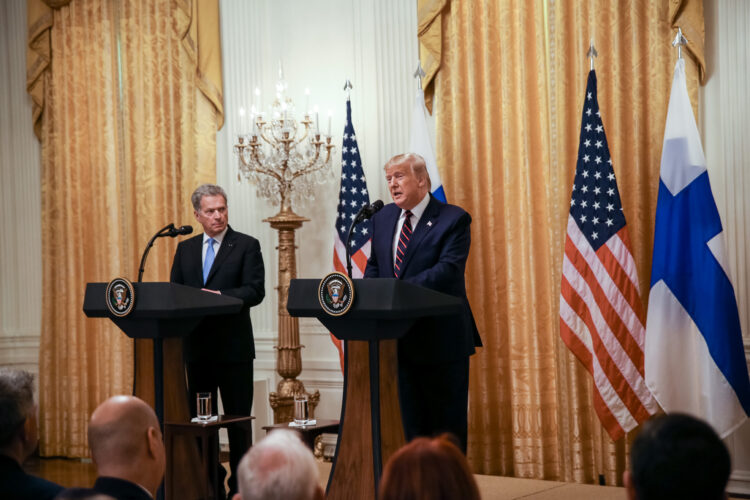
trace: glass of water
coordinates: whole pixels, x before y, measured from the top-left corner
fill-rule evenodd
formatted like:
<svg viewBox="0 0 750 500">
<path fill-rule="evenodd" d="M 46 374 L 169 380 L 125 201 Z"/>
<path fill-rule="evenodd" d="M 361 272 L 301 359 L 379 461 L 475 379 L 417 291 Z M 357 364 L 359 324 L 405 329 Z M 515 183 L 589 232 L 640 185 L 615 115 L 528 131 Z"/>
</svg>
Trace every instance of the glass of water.
<svg viewBox="0 0 750 500">
<path fill-rule="evenodd" d="M 303 425 L 307 423 L 309 419 L 309 406 L 307 394 L 301 393 L 303 394 L 295 394 L 294 399 L 294 420 L 295 424 L 299 425 Z"/>
<path fill-rule="evenodd" d="M 203 420 L 207 420 L 211 418 L 212 414 L 211 392 L 197 392 L 197 415 L 198 419 Z"/>
</svg>

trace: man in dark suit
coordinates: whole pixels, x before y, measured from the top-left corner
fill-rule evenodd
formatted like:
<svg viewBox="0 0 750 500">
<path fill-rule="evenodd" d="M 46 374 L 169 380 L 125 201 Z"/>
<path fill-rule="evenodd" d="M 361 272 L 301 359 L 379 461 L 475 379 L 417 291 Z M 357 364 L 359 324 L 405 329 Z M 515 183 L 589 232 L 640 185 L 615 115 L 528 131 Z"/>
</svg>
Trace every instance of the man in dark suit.
<svg viewBox="0 0 750 500">
<path fill-rule="evenodd" d="M 432 436 L 446 431 L 457 435 L 464 453 L 466 449 L 469 370 L 469 358 L 481 343 L 466 294 L 464 274 L 470 246 L 470 215 L 459 207 L 443 203 L 430 195 L 430 181 L 423 158 L 415 153 L 393 157 L 385 166 L 386 181 L 394 203 L 388 204 L 372 218 L 372 246 L 364 277 L 393 277 L 461 298 L 464 308 L 460 315 L 421 319 L 398 343 L 399 397 L 406 439 L 410 440 L 417 436 Z"/>
<path fill-rule="evenodd" d="M 64 488 L 49 481 L 27 474 L 22 468 L 22 464 L 36 448 L 38 441 L 36 416 L 38 409 L 33 397 L 33 376 L 26 371 L 0 368 L 0 497 L 15 500 L 51 500 Z"/>
<path fill-rule="evenodd" d="M 92 414 L 88 429 L 88 439 L 93 461 L 97 468 L 98 476 L 93 488 L 96 492 L 108 495 L 118 500 L 151 500 L 156 497 L 156 492 L 164 477 L 166 463 L 165 450 L 158 420 L 152 408 L 139 398 L 132 396 L 115 396 L 110 398 L 96 408 Z"/>
<path fill-rule="evenodd" d="M 265 295 L 264 280 L 264 265 L 258 239 L 235 231 L 228 224 L 227 198 L 223 189 L 217 185 L 205 184 L 195 190 L 191 198 L 195 216 L 205 233 L 183 241 L 178 245 L 174 258 L 171 273 L 172 282 L 203 289 L 208 292 L 228 295 L 243 300 L 243 308 L 237 314 L 206 317 L 187 339 L 185 346 L 188 380 L 191 402 L 196 401 L 196 392 L 210 392 L 216 409 L 217 389 L 221 391 L 224 413 L 235 415 L 250 415 L 253 395 L 253 362 L 255 351 L 249 309 L 262 301 Z M 229 481 L 230 494 L 236 493 L 236 466 L 251 444 L 240 430 L 230 429 L 229 434 L 231 475 Z M 195 405 L 191 403 L 191 411 L 195 414 Z"/>
</svg>

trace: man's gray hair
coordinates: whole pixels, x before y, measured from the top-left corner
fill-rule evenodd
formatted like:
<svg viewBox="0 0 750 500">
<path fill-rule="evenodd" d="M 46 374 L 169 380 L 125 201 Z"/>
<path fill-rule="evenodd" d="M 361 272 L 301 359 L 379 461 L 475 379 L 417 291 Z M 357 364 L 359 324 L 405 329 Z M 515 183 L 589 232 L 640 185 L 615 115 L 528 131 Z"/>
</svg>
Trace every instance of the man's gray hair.
<svg viewBox="0 0 750 500">
<path fill-rule="evenodd" d="M 250 448 L 238 465 L 238 487 L 242 500 L 268 500 L 280 498 L 294 500 L 313 500 L 318 488 L 318 469 L 312 452 L 300 439 L 294 431 L 282 429 L 271 432 L 262 440 Z"/>
<path fill-rule="evenodd" d="M 194 191 L 191 196 L 191 202 L 193 207 L 195 211 L 200 211 L 200 207 L 201 201 L 204 196 L 214 196 L 221 195 L 227 203 L 227 196 L 224 190 L 220 186 L 212 184 L 203 184 Z"/>
<path fill-rule="evenodd" d="M 9 444 L 22 425 L 34 409 L 34 402 L 33 375 L 26 371 L 7 368 L 0 368 L 0 448 Z"/>
<path fill-rule="evenodd" d="M 431 182 L 424 158 L 418 153 L 408 153 L 400 154 L 393 157 L 385 164 L 384 169 L 385 171 L 390 166 L 404 164 L 404 163 L 409 164 L 412 172 L 417 178 L 426 178 L 429 187 L 431 188 Z"/>
</svg>

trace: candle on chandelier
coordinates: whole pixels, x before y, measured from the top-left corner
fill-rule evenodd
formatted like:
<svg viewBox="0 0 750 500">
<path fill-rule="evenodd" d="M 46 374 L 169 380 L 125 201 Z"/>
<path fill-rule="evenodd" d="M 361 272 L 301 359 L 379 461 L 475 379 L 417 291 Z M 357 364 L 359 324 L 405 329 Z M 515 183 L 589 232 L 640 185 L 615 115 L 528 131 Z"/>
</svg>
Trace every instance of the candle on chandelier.
<svg viewBox="0 0 750 500">
<path fill-rule="evenodd" d="M 330 109 L 328 112 L 328 127 L 327 134 L 330 138 L 331 134 L 331 126 L 332 116 L 332 112 Z"/>
<path fill-rule="evenodd" d="M 317 110 L 315 113 L 315 120 L 316 128 L 315 132 L 319 135 L 320 132 L 319 127 L 319 114 Z"/>
<path fill-rule="evenodd" d="M 246 128 L 245 117 L 246 113 L 244 107 L 240 106 L 238 110 L 239 122 L 240 133 L 244 135 Z"/>
<path fill-rule="evenodd" d="M 305 94 L 306 98 L 305 105 L 305 114 L 308 115 L 309 113 L 309 106 L 310 90 L 309 88 L 305 88 Z"/>
</svg>

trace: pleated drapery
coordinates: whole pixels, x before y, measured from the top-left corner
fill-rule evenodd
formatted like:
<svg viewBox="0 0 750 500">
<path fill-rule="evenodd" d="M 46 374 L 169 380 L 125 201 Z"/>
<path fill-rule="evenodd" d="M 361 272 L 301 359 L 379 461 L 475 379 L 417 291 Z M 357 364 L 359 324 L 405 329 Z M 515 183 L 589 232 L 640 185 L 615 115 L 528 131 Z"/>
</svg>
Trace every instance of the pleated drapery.
<svg viewBox="0 0 750 500">
<path fill-rule="evenodd" d="M 589 66 L 586 54 L 592 37 L 599 53 L 596 63 L 601 113 L 633 245 L 644 305 L 647 300 L 661 145 L 676 51 L 670 45 L 679 24 L 688 38 L 695 38 L 685 53 L 691 77 L 693 103 L 697 102 L 698 65 L 703 63 L 703 14 L 700 2 L 615 0 L 529 1 L 514 0 L 491 2 L 473 0 L 442 2 L 420 0 L 419 7 L 420 34 L 432 34 L 419 45 L 431 47 L 426 61 L 439 62 L 427 90 L 434 86 L 434 110 L 437 120 L 437 158 L 449 202 L 462 206 L 472 214 L 472 247 L 467 270 L 468 293 L 485 346 L 471 361 L 468 456 L 476 473 L 592 483 L 620 484 L 627 461 L 627 438 L 613 444 L 594 413 L 590 376 L 563 344 L 559 335 L 559 304 L 563 245 L 578 145 L 583 98 Z M 440 36 L 439 52 L 435 52 L 435 36 Z"/>
<path fill-rule="evenodd" d="M 40 451 L 42 455 L 87 456 L 86 425 L 92 410 L 107 397 L 133 391 L 133 343 L 109 321 L 85 318 L 81 310 L 86 282 L 105 282 L 120 276 L 136 281 L 141 253 L 152 234 L 171 221 L 181 225 L 193 219 L 188 196 L 198 184 L 215 180 L 215 134 L 223 119 L 218 13 L 218 2 L 94 0 L 74 0 L 56 9 L 37 0 L 28 0 L 29 44 L 27 86 L 34 102 L 34 114 L 42 147 L 42 220 L 43 296 L 40 359 Z M 150 255 L 143 281 L 167 281 L 176 241 L 160 240 Z M 149 381 L 150 341 L 139 342 L 137 358 L 146 360 L 142 380 Z M 196 9 L 206 9 L 210 13 L 197 18 Z"/>
</svg>

